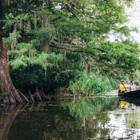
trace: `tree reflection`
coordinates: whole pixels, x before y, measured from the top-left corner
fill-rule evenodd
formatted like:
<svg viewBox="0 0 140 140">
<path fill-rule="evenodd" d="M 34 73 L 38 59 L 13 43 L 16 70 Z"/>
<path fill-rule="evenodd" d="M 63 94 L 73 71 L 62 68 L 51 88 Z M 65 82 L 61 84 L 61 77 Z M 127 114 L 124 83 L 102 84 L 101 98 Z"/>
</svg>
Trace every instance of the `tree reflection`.
<svg viewBox="0 0 140 140">
<path fill-rule="evenodd" d="M 85 138 L 102 139 L 109 139 L 110 135 L 109 134 L 109 130 L 106 126 L 107 122 L 109 121 L 108 119 L 108 115 L 107 111 L 112 108 L 116 108 L 116 106 L 118 103 L 117 101 L 116 103 L 116 98 L 111 98 L 101 97 L 97 98 L 97 97 L 95 98 L 86 98 L 76 99 L 72 101 L 69 102 L 69 101 L 61 103 L 61 106 L 65 108 L 67 107 L 69 110 L 70 114 L 78 119 L 79 117 L 82 121 L 81 126 L 84 127 L 85 132 L 84 135 Z"/>
<path fill-rule="evenodd" d="M 94 98 L 85 98 L 75 99 L 71 101 L 63 102 L 61 104 L 62 107 L 65 108 L 67 107 L 69 110 L 71 115 L 75 117 L 77 117 L 81 119 L 87 119 L 92 117 L 92 119 L 95 119 L 95 115 L 98 114 L 100 114 L 106 107 L 106 109 L 109 108 L 110 103 L 114 101 L 115 99 L 111 98 L 101 97 L 96 97 Z M 114 105 L 113 103 L 112 106 Z"/>
<path fill-rule="evenodd" d="M 1 140 L 8 140 L 8 135 L 10 140 L 32 140 L 30 139 L 37 140 L 72 140 L 101 139 L 103 140 L 127 138 L 129 133 L 132 137 L 135 129 L 139 127 L 138 117 L 140 116 L 138 108 L 134 108 L 131 104 L 124 100 L 123 108 L 123 109 L 119 108 L 120 103 L 117 98 L 95 97 L 93 98 L 80 98 L 72 100 L 64 100 L 59 102 L 47 103 L 40 103 L 28 106 L 22 112 L 23 107 L 13 106 L 4 106 L 0 111 L 1 115 L 0 116 L 0 124 L 1 122 L 0 128 L 1 132 L 0 135 Z"/>
<path fill-rule="evenodd" d="M 0 140 L 8 140 L 9 132 L 10 129 L 13 122 L 16 117 L 20 112 L 21 111 L 27 106 L 24 104 L 21 105 L 21 104 L 17 105 L 5 105 L 0 108 Z"/>
<path fill-rule="evenodd" d="M 10 140 L 33 140 L 54 140 L 58 139 L 62 140 L 66 139 L 67 140 L 71 140 L 82 139 L 84 136 L 84 131 L 82 126 L 81 128 L 81 120 L 78 120 L 71 116 L 69 114 L 68 110 L 60 107 L 59 104 L 55 103 L 56 104 L 47 104 L 43 106 L 44 105 L 39 104 L 32 106 L 28 106 L 25 111 L 20 114 L 13 123 L 12 128 L 11 126 L 10 137 L 9 135 Z"/>
</svg>

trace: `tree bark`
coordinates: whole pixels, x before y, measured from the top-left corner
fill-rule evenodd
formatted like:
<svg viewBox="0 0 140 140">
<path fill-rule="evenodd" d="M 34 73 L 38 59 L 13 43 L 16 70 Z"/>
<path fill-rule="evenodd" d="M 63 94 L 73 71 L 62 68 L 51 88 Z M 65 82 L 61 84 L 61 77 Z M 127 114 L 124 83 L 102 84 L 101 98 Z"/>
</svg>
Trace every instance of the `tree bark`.
<svg viewBox="0 0 140 140">
<path fill-rule="evenodd" d="M 0 22 L 0 96 L 1 96 L 4 103 L 9 104 L 22 103 L 26 101 L 28 101 L 28 100 L 25 96 L 21 96 L 21 94 L 19 95 L 18 91 L 17 91 L 12 82 L 10 75 L 8 64 L 9 58 L 7 54 L 7 52 L 9 48 L 7 47 L 3 47 L 2 38 L 6 36 L 5 35 L 3 31 L 4 22 Z M 0 14 L 2 19 L 4 16 L 5 12 L 7 12 L 10 2 L 10 0 L 5 0 L 0 6 L 1 9 L 0 10 L 1 13 Z"/>
<path fill-rule="evenodd" d="M 26 101 L 28 101 L 28 99 L 24 96 L 19 95 L 18 91 L 17 91 L 12 82 L 9 70 L 8 64 L 9 58 L 7 54 L 8 48 L 9 47 L 3 47 L 2 44 L 2 40 L 0 43 L 0 94 L 4 103 L 9 104 L 18 103 L 22 103 Z"/>
</svg>

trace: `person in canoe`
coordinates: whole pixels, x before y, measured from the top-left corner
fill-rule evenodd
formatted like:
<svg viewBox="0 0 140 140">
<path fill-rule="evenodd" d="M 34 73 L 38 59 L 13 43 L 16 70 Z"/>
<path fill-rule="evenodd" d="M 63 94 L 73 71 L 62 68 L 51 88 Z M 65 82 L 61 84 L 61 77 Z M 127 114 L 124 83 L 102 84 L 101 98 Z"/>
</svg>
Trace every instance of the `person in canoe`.
<svg viewBox="0 0 140 140">
<path fill-rule="evenodd" d="M 133 91 L 139 89 L 139 88 L 134 82 L 134 80 L 131 80 L 129 88 L 130 91 Z"/>
<path fill-rule="evenodd" d="M 127 89 L 124 84 L 124 80 L 121 80 L 118 86 L 118 91 L 119 93 L 123 93 L 123 92 L 127 91 Z"/>
</svg>

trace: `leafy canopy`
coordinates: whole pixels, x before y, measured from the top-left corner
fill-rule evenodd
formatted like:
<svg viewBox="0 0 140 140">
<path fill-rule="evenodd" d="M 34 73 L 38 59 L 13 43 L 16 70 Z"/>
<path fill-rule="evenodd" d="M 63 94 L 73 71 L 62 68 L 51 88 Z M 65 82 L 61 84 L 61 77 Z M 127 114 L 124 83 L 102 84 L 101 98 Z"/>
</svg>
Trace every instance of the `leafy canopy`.
<svg viewBox="0 0 140 140">
<path fill-rule="evenodd" d="M 117 76 L 118 71 L 121 73 L 130 74 L 134 73 L 138 69 L 139 61 L 139 53 L 138 44 L 130 40 L 130 32 L 134 30 L 127 27 L 123 24 L 128 20 L 125 16 L 124 9 L 124 4 L 130 5 L 132 0 L 127 0 L 123 1 L 119 0 L 80 0 L 82 1 L 74 0 L 37 0 L 39 1 L 29 0 L 20 1 L 18 0 L 12 0 L 10 6 L 9 13 L 7 13 L 5 17 L 6 23 L 4 29 L 6 33 L 11 35 L 6 39 L 4 39 L 4 42 L 10 44 L 11 49 L 8 53 L 11 57 L 11 62 L 9 63 L 13 68 L 17 68 L 22 65 L 22 66 L 26 66 L 30 64 L 36 64 L 40 65 L 44 68 L 52 66 L 58 66 L 57 64 L 61 61 L 66 62 L 70 62 L 69 66 L 62 63 L 61 65 L 64 71 L 69 69 L 74 71 L 76 69 L 71 66 L 75 63 L 81 70 L 85 69 L 87 65 L 90 66 L 90 71 L 111 76 Z M 109 35 L 111 32 L 118 35 L 119 39 L 113 42 L 110 42 Z M 69 53 L 74 54 L 80 58 L 75 62 L 74 62 L 72 57 L 68 59 Z M 110 71 L 110 67 L 111 68 L 113 72 Z"/>
</svg>

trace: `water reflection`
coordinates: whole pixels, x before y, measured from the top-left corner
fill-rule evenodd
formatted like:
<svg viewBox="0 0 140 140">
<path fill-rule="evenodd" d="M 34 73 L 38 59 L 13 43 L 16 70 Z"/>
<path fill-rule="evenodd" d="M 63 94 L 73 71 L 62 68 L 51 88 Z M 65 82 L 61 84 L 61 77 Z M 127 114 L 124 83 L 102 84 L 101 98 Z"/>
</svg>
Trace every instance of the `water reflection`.
<svg viewBox="0 0 140 140">
<path fill-rule="evenodd" d="M 111 138 L 113 139 L 117 138 L 118 139 L 120 138 L 132 140 L 139 140 L 140 138 L 140 109 L 139 105 L 140 105 L 139 99 L 124 98 L 120 98 L 119 101 L 119 108 L 118 110 L 110 111 L 108 114 L 109 121 L 106 125 L 110 127 Z"/>
<path fill-rule="evenodd" d="M 82 126 L 87 130 L 89 135 L 87 136 L 88 138 L 101 139 L 119 140 L 121 139 L 138 140 L 140 137 L 140 110 L 139 106 L 140 104 L 139 99 L 125 99 L 109 98 L 85 98 L 87 99 L 74 100 L 71 102 L 67 102 L 64 106 L 67 106 L 70 111 L 69 111 L 72 116 L 77 116 L 83 120 Z M 63 106 L 64 103 L 61 105 Z"/>
<path fill-rule="evenodd" d="M 95 118 L 96 113 L 97 114 L 101 114 L 102 110 L 103 112 L 105 108 L 106 109 L 111 108 L 109 107 L 111 102 L 112 102 L 112 107 L 114 104 L 113 102 L 117 99 L 115 98 L 98 97 L 95 97 L 93 98 L 83 98 L 75 99 L 69 102 L 70 101 L 66 102 L 66 101 L 61 103 L 60 106 L 64 108 L 68 107 L 67 108 L 69 109 L 70 115 L 75 116 L 73 117 L 78 117 L 82 119 L 87 119 L 93 117 L 91 118 Z"/>
<path fill-rule="evenodd" d="M 105 124 L 107 120 L 107 116 L 105 112 L 102 116 L 101 114 L 106 111 L 106 107 L 109 108 L 109 103 L 112 99 L 102 98 L 99 99 L 97 98 L 92 99 L 84 98 L 83 99 L 68 101 L 47 104 L 39 104 L 24 106 L 24 108 L 19 105 L 20 106 L 3 106 L 0 111 L 1 114 L 0 119 L 1 124 L 0 129 L 0 139 L 3 140 L 32 140 L 30 139 L 39 140 L 84 140 L 92 138 L 103 137 L 104 137 L 108 134 L 108 130 L 107 129 L 103 129 L 101 130 L 99 126 L 105 127 Z M 71 106 L 71 111 L 69 107 L 68 109 L 68 104 L 70 108 Z"/>
<path fill-rule="evenodd" d="M 140 103 L 138 99 L 119 99 L 116 97 L 112 98 L 100 97 L 96 97 L 94 98 L 81 98 L 73 100 L 66 100 L 58 102 L 50 103 L 42 103 L 30 105 L 22 106 L 21 105 L 15 106 L 4 106 L 0 108 L 0 140 L 60 140 L 122 140 L 120 139 L 136 140 L 140 139 L 140 110 L 139 105 Z"/>
<path fill-rule="evenodd" d="M 10 129 L 13 122 L 16 117 L 20 112 L 22 110 L 27 106 L 23 104 L 24 105 L 5 105 L 0 108 L 0 140 L 8 140 L 9 132 Z"/>
<path fill-rule="evenodd" d="M 87 138 L 82 140 L 91 139 L 96 139 L 94 140 L 103 139 L 109 140 L 111 138 L 109 132 L 110 134 L 110 128 L 108 124 L 108 110 L 112 109 L 114 110 L 118 104 L 118 101 L 116 101 L 116 98 L 97 97 L 96 97 L 94 98 L 88 98 L 76 99 L 71 102 L 64 103 L 64 102 L 60 105 L 66 107 L 67 106 L 71 115 L 74 116 L 75 116 L 81 119 L 83 123 L 82 122 L 81 126 L 84 127 L 86 137 Z"/>
<path fill-rule="evenodd" d="M 120 101 L 119 104 L 119 108 L 122 109 L 131 109 L 133 111 L 137 109 L 138 108 L 140 107 L 134 104 L 135 103 L 130 103 L 123 100 L 124 101 Z"/>
</svg>

